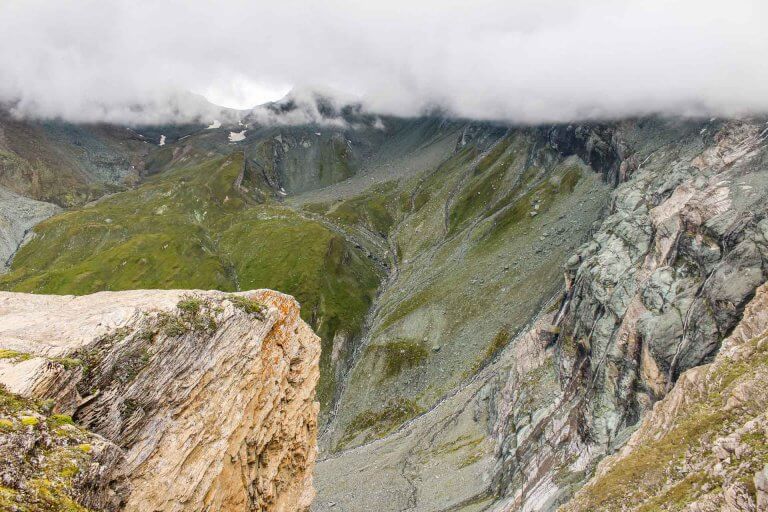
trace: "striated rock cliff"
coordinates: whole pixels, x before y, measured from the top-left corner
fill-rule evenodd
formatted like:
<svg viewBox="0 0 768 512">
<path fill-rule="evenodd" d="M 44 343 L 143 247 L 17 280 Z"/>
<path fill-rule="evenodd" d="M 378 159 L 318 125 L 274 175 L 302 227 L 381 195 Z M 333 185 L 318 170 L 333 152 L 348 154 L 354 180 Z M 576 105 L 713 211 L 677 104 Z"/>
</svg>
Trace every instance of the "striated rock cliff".
<svg viewBox="0 0 768 512">
<path fill-rule="evenodd" d="M 768 371 L 768 286 L 762 286 L 747 307 L 741 321 L 731 335 L 724 341 L 720 351 L 712 363 L 694 368 L 683 373 L 669 394 L 655 405 L 652 412 L 645 416 L 638 429 L 620 451 L 602 461 L 593 477 L 562 510 L 568 512 L 600 510 L 619 511 L 670 509 L 694 512 L 719 511 L 755 511 L 768 509 L 768 489 L 765 482 L 768 469 Z"/>
<path fill-rule="evenodd" d="M 104 449 L 81 451 L 67 478 L 57 478 L 55 486 L 81 505 L 95 510 L 162 511 L 235 510 L 293 511 L 307 509 L 313 497 L 312 474 L 316 453 L 317 405 L 315 398 L 320 350 L 319 340 L 299 317 L 299 305 L 291 297 L 267 290 L 234 294 L 218 292 L 140 291 L 106 292 L 85 296 L 42 296 L 8 293 L 0 294 L 0 381 L 10 391 L 34 399 L 26 405 L 3 409 L 4 427 L 0 437 L 0 446 L 23 445 L 29 450 L 39 449 L 41 438 L 66 439 L 57 444 L 68 448 L 67 435 L 80 439 L 78 443 L 108 447 Z M 3 497 L 22 510 L 50 510 L 37 506 L 43 499 L 24 475 L 40 475 L 16 464 L 18 477 L 4 479 Z M 80 477 L 89 468 L 97 468 L 99 488 L 85 492 Z M 50 414 L 66 419 L 68 434 L 50 419 Z M 46 460 L 53 456 L 48 450 L 39 457 Z M 15 403 L 22 399 L 10 394 L 8 400 Z M 109 457 L 99 455 L 107 449 Z"/>
<path fill-rule="evenodd" d="M 498 441 L 497 492 L 504 497 L 499 510 L 549 510 L 564 502 L 604 455 L 622 446 L 644 413 L 673 386 L 681 372 L 712 360 L 725 336 L 733 329 L 756 288 L 765 281 L 764 269 L 768 256 L 765 233 L 766 166 L 765 125 L 757 122 L 706 123 L 697 133 L 679 131 L 672 140 L 659 127 L 617 126 L 613 138 L 627 141 L 620 166 L 625 180 L 613 194 L 610 212 L 589 242 L 583 245 L 566 265 L 566 292 L 549 320 L 553 327 L 534 344 L 550 354 L 541 370 L 547 378 L 532 385 L 523 374 L 511 372 L 497 402 L 498 419 L 494 428 Z M 543 391 L 541 382 L 550 382 L 548 394 Z"/>
</svg>

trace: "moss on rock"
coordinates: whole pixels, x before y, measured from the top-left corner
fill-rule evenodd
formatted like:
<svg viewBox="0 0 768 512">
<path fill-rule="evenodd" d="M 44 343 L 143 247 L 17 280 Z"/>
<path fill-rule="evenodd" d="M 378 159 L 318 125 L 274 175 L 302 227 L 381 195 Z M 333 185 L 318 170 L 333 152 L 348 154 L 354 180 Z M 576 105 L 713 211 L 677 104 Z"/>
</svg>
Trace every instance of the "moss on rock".
<svg viewBox="0 0 768 512">
<path fill-rule="evenodd" d="M 375 352 L 375 357 L 382 357 L 384 366 L 384 374 L 385 378 L 394 377 L 406 369 L 416 367 L 422 364 L 428 359 L 429 351 L 422 342 L 408 339 L 398 339 L 385 344 L 368 346 L 368 350 Z"/>
</svg>

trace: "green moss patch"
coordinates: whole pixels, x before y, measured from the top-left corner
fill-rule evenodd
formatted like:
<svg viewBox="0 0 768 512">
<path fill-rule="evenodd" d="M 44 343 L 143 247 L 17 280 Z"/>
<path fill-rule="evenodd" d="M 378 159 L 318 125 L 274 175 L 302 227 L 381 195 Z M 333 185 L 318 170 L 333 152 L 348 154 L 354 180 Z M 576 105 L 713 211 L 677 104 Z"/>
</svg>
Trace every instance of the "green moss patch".
<svg viewBox="0 0 768 512">
<path fill-rule="evenodd" d="M 35 426 L 39 424 L 39 420 L 37 417 L 33 416 L 21 416 L 20 419 L 22 425 L 25 426 Z"/>
<path fill-rule="evenodd" d="M 406 369 L 419 366 L 427 360 L 429 355 L 429 351 L 422 342 L 405 339 L 401 339 L 384 344 L 368 346 L 368 350 L 374 353 L 373 356 L 377 358 L 383 358 L 384 366 L 384 374 L 386 378 L 394 377 Z"/>
<path fill-rule="evenodd" d="M 245 296 L 233 295 L 228 297 L 228 300 L 237 308 L 246 313 L 262 320 L 264 319 L 268 309 L 267 306 L 254 299 Z"/>
<path fill-rule="evenodd" d="M 345 430 L 344 436 L 338 444 L 336 449 L 340 449 L 346 444 L 363 433 L 367 433 L 366 439 L 381 438 L 396 429 L 406 421 L 423 413 L 424 409 L 414 402 L 405 398 L 399 397 L 389 401 L 384 407 L 377 409 L 364 411 L 357 415 L 349 424 Z"/>
<path fill-rule="evenodd" d="M 76 358 L 66 357 L 56 357 L 52 358 L 47 358 L 50 362 L 61 365 L 68 370 L 74 369 L 78 367 L 82 367 L 84 364 L 82 360 Z"/>
<path fill-rule="evenodd" d="M 49 428 L 54 429 L 63 425 L 73 425 L 74 423 L 72 417 L 68 415 L 60 414 L 54 414 L 48 417 L 47 421 Z"/>
<path fill-rule="evenodd" d="M 0 349 L 0 359 L 10 359 L 15 362 L 19 362 L 28 360 L 33 356 L 27 353 L 20 352 L 12 350 L 4 349 Z"/>
</svg>

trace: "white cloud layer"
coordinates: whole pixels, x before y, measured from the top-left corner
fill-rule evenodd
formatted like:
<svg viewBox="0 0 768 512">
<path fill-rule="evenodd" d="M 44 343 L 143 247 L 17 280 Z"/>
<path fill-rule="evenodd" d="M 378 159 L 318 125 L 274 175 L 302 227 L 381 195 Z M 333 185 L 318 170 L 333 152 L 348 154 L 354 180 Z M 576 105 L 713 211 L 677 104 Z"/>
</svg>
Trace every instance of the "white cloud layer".
<svg viewBox="0 0 768 512">
<path fill-rule="evenodd" d="M 737 115 L 768 111 L 768 2 L 762 0 L 371 0 L 280 1 L 212 0 L 0 0 L 0 102 L 14 102 L 19 113 L 84 121 L 144 121 L 177 120 L 196 114 L 211 115 L 209 108 L 192 95 L 179 95 L 176 91 L 198 91 L 219 102 L 240 105 L 252 98 L 255 102 L 289 86 L 331 88 L 359 97 L 370 111 L 410 116 L 438 106 L 458 116 L 528 123 L 659 113 L 690 115 Z"/>
</svg>

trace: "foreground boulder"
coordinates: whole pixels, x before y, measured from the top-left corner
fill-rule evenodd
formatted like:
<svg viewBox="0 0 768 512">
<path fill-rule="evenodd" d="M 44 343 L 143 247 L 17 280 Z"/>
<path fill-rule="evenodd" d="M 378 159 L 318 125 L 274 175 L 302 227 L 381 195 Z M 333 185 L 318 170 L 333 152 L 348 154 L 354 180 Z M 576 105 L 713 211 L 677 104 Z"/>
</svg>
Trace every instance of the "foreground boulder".
<svg viewBox="0 0 768 512">
<path fill-rule="evenodd" d="M 82 297 L 0 293 L 0 382 L 4 387 L 0 410 L 0 450 L 34 455 L 0 463 L 0 504 L 11 510 L 120 510 L 137 511 L 250 510 L 281 511 L 307 510 L 314 494 L 311 477 L 316 456 L 317 406 L 315 398 L 320 350 L 319 339 L 299 317 L 299 306 L 292 297 L 266 290 L 235 294 L 218 292 L 140 291 L 104 292 Z"/>
</svg>

